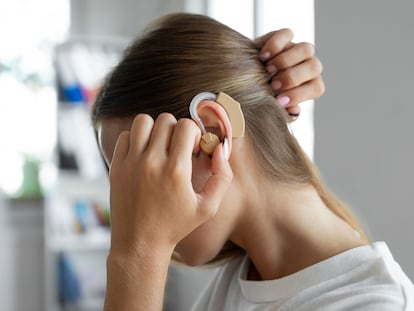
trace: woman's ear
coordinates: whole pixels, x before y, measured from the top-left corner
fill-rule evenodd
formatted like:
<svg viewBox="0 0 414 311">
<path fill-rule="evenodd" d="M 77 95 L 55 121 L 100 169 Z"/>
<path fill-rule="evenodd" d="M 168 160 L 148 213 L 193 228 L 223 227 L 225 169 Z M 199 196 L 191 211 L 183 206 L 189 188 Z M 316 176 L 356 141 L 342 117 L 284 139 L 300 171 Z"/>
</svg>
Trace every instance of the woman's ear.
<svg viewBox="0 0 414 311">
<path fill-rule="evenodd" d="M 229 154 L 231 153 L 232 145 L 232 128 L 230 120 L 225 110 L 221 105 L 214 101 L 210 100 L 203 100 L 198 106 L 197 111 L 200 118 L 207 132 L 209 132 L 217 136 L 219 141 L 222 142 L 225 136 L 227 138 L 229 150 Z M 204 139 L 214 139 L 209 135 Z"/>
<path fill-rule="evenodd" d="M 200 127 L 203 133 L 200 144 L 200 148 L 208 154 L 212 153 L 217 145 L 221 141 L 227 141 L 224 145 L 226 152 L 226 157 L 229 157 L 232 147 L 232 139 L 243 137 L 245 129 L 245 120 L 239 103 L 227 94 L 220 92 L 216 95 L 214 93 L 206 92 L 200 93 L 192 99 L 189 109 L 191 117 L 195 120 Z"/>
</svg>

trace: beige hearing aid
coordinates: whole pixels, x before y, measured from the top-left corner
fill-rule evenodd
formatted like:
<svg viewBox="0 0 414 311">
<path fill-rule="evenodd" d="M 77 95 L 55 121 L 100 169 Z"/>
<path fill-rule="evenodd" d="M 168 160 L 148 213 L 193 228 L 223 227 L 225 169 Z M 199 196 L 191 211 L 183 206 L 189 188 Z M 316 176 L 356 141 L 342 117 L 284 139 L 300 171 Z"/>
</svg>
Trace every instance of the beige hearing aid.
<svg viewBox="0 0 414 311">
<path fill-rule="evenodd" d="M 238 138 L 244 136 L 245 126 L 245 121 L 239 102 L 235 101 L 232 97 L 222 92 L 216 94 L 209 92 L 202 92 L 194 97 L 191 102 L 189 107 L 189 111 L 192 118 L 199 125 L 202 135 L 200 143 L 200 147 L 206 154 L 211 155 L 215 149 L 216 145 L 220 143 L 220 139 L 214 134 L 210 132 L 207 132 L 202 121 L 197 112 L 198 105 L 205 100 L 211 100 L 216 102 L 222 106 L 228 115 L 232 128 L 232 134 L 233 138 Z"/>
</svg>

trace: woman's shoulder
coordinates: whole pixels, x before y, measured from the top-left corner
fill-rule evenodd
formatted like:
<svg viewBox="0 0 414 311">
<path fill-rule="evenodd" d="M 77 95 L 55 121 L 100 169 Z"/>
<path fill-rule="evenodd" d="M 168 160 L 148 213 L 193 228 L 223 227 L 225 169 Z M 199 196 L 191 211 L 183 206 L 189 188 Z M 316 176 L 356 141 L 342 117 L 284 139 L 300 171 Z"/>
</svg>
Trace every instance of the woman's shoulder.
<svg viewBox="0 0 414 311">
<path fill-rule="evenodd" d="M 315 293 L 320 293 L 320 302 L 317 298 L 313 299 L 315 306 L 314 310 L 320 310 L 320 305 L 326 305 L 331 310 L 374 310 L 378 311 L 387 310 L 398 310 L 405 311 L 414 310 L 413 300 L 414 294 L 414 288 L 413 284 L 393 257 L 392 253 L 385 242 L 375 242 L 371 244 L 353 249 L 338 255 L 337 258 L 332 258 L 334 263 L 331 268 L 329 260 L 326 262 L 327 270 L 336 266 L 341 265 L 345 267 L 339 274 L 330 279 L 327 279 L 314 286 Z M 306 290 L 303 294 L 306 296 Z"/>
<path fill-rule="evenodd" d="M 315 264 L 291 275 L 275 280 L 263 282 L 251 282 L 242 277 L 239 280 L 242 293 L 248 301 L 255 303 L 261 303 L 265 302 L 278 304 L 278 308 L 290 310 L 413 310 L 414 286 L 393 257 L 385 242 L 376 242 L 371 244 L 354 248 Z"/>
<path fill-rule="evenodd" d="M 413 310 L 414 286 L 393 257 L 385 242 L 376 242 L 371 244 L 354 248 L 320 262 L 288 276 L 278 279 L 267 281 L 253 281 L 247 280 L 247 275 L 251 262 L 247 256 L 242 256 L 232 260 L 201 268 L 194 268 L 176 265 L 170 273 L 170 280 L 173 284 L 168 292 L 171 298 L 167 299 L 174 308 L 179 305 L 183 311 L 195 306 L 197 310 L 228 310 L 223 305 L 232 306 L 229 310 L 235 306 L 242 310 L 293 310 L 297 311 L 328 310 L 367 310 L 384 311 L 395 310 L 408 311 Z M 188 299 L 178 301 L 176 297 L 184 297 Z"/>
<path fill-rule="evenodd" d="M 410 279 L 403 270 L 403 269 L 394 258 L 390 250 L 385 242 L 375 242 L 370 245 L 379 256 L 377 260 L 372 263 L 371 267 L 372 271 L 371 278 L 373 279 L 372 283 L 372 287 L 380 289 L 383 284 L 384 292 L 382 298 L 386 301 L 386 294 L 389 294 L 388 298 L 390 301 L 394 299 L 397 300 L 401 300 L 402 304 L 402 310 L 408 310 L 406 311 L 414 310 L 414 285 Z M 369 279 L 369 273 L 367 273 L 366 278 Z"/>
</svg>

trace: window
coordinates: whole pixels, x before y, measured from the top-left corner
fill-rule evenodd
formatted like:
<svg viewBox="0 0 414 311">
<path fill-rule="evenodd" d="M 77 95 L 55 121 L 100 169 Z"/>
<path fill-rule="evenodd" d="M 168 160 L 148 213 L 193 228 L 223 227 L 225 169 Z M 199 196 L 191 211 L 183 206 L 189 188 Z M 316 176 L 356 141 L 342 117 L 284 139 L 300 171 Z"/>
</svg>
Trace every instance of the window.
<svg viewBox="0 0 414 311">
<path fill-rule="evenodd" d="M 273 30 L 284 28 L 290 28 L 295 32 L 294 42 L 300 42 L 305 41 L 314 43 L 314 0 L 210 0 L 206 0 L 205 10 L 207 14 L 235 29 L 248 37 L 253 38 Z M 301 115 L 299 119 L 291 124 L 292 131 L 307 154 L 312 158 L 313 156 L 314 133 L 313 124 L 313 101 L 308 101 L 301 104 Z"/>
<path fill-rule="evenodd" d="M 67 0 L 16 0 L 0 2 L 0 41 L 2 47 L 0 51 L 0 141 L 3 147 L 0 154 L 0 189 L 7 194 L 15 194 L 19 187 L 23 186 L 23 173 L 30 175 L 33 169 L 37 170 L 40 162 L 51 162 L 56 139 L 56 94 L 54 82 L 54 71 L 52 61 L 52 46 L 64 37 L 69 24 L 69 4 Z"/>
</svg>

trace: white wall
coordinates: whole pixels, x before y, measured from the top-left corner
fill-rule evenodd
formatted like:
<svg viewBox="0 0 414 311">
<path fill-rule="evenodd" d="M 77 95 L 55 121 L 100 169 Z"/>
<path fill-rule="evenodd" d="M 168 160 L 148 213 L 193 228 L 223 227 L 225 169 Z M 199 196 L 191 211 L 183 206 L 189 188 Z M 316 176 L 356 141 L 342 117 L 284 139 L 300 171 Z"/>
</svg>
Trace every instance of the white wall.
<svg viewBox="0 0 414 311">
<path fill-rule="evenodd" d="M 71 0 L 72 11 L 71 24 L 71 34 L 79 34 L 83 36 L 97 37 L 101 37 L 105 38 L 110 37 L 132 38 L 138 35 L 141 30 L 151 21 L 156 17 L 168 13 L 182 11 L 186 8 L 186 0 L 154 0 L 150 1 L 142 0 L 123 0 L 119 1 L 107 0 Z M 195 9 L 194 6 L 201 5 L 199 0 L 194 1 L 192 8 Z"/>
<path fill-rule="evenodd" d="M 414 190 L 414 105 L 412 92 L 414 87 L 414 19 L 411 15 L 414 11 L 414 1 L 410 0 L 389 1 L 383 0 L 318 0 L 316 2 L 316 45 L 317 53 L 324 65 L 324 77 L 327 88 L 326 94 L 315 103 L 315 160 L 328 184 L 343 199 L 351 205 L 369 229 L 374 240 L 385 240 L 409 277 L 414 280 L 414 249 L 412 239 L 414 235 L 414 205 L 412 197 Z"/>
</svg>

